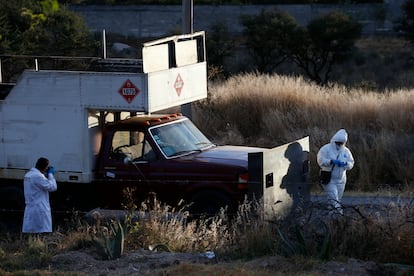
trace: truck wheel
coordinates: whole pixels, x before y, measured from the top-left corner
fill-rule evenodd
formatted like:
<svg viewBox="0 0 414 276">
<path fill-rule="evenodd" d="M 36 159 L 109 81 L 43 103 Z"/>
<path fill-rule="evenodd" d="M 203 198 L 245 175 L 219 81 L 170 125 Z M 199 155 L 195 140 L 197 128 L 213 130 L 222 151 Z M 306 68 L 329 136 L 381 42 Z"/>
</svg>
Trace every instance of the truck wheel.
<svg viewBox="0 0 414 276">
<path fill-rule="evenodd" d="M 210 190 L 212 191 L 203 191 L 199 192 L 192 197 L 191 202 L 190 210 L 190 214 L 196 216 L 204 215 L 211 216 L 218 214 L 221 208 L 227 207 L 227 213 L 232 214 L 234 213 L 235 209 L 228 196 L 221 192 Z"/>
<path fill-rule="evenodd" d="M 0 231 L 20 231 L 23 217 L 23 212 L 25 207 L 24 196 L 23 190 L 17 187 L 6 187 L 0 189 L 0 208 L 2 209 L 0 213 Z"/>
<path fill-rule="evenodd" d="M 25 204 L 24 194 L 23 190 L 17 187 L 6 187 L 0 189 L 0 203 L 3 208 L 7 210 L 21 211 L 24 210 Z"/>
</svg>

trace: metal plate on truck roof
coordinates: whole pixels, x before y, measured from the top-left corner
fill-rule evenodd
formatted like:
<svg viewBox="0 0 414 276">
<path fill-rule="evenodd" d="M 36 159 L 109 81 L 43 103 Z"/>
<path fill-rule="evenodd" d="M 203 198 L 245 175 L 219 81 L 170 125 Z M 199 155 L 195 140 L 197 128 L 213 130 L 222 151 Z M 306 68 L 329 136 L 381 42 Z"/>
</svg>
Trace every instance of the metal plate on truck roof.
<svg viewBox="0 0 414 276">
<path fill-rule="evenodd" d="M 156 111 L 198 100 L 202 99 L 207 97 L 207 75 L 205 62 L 175 68 L 163 71 L 150 73 L 148 75 L 148 90 L 152 92 L 149 95 L 149 111 Z"/>
</svg>

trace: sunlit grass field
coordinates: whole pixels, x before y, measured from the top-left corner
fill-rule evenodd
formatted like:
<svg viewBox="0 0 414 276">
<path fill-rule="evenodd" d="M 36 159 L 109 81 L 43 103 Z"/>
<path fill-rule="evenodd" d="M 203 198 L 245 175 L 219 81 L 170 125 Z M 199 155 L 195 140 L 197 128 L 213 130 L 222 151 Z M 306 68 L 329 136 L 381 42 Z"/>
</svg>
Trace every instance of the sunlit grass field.
<svg viewBox="0 0 414 276">
<path fill-rule="evenodd" d="M 274 147 L 306 136 L 310 136 L 310 155 L 312 167 L 313 181 L 316 181 L 317 168 L 316 155 L 320 147 L 329 141 L 333 134 L 340 128 L 348 130 L 349 138 L 347 145 L 351 150 L 356 161 L 354 169 L 348 173 L 348 189 L 362 191 L 375 191 L 388 188 L 407 189 L 412 190 L 414 175 L 414 89 L 398 89 L 379 92 L 360 88 L 352 89 L 337 85 L 322 88 L 299 77 L 289 77 L 277 75 L 264 75 L 252 73 L 247 73 L 234 76 L 224 81 L 209 83 L 209 98 L 195 105 L 193 119 L 198 126 L 216 143 L 269 147 Z"/>
</svg>

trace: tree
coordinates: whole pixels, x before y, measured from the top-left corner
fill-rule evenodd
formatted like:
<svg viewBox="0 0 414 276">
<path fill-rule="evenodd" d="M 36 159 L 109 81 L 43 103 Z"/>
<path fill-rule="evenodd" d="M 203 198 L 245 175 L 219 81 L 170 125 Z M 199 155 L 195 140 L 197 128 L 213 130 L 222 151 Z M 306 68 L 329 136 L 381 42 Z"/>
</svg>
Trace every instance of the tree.
<svg viewBox="0 0 414 276">
<path fill-rule="evenodd" d="M 349 55 L 356 41 L 361 36 L 361 25 L 357 22 L 352 21 L 348 15 L 338 12 L 333 12 L 316 18 L 309 23 L 306 28 L 298 28 L 289 41 L 290 44 L 288 48 L 290 52 L 290 57 L 294 63 L 303 70 L 309 78 L 319 84 L 324 85 L 328 83 L 334 64 L 344 61 Z"/>
<path fill-rule="evenodd" d="M 223 66 L 225 58 L 230 56 L 233 54 L 234 46 L 235 41 L 234 40 L 229 33 L 227 28 L 224 23 L 216 23 L 211 26 L 211 32 L 207 32 L 207 50 L 208 60 L 211 65 L 218 66 Z"/>
<path fill-rule="evenodd" d="M 0 8 L 1 12 L 0 19 L 0 54 L 12 54 L 19 53 L 21 48 L 21 38 L 22 34 L 26 29 L 30 28 L 30 23 L 28 19 L 21 14 L 22 5 L 26 5 L 31 7 L 30 3 L 26 3 L 25 1 L 14 1 L 0 0 Z"/>
<path fill-rule="evenodd" d="M 92 40 L 90 33 L 81 17 L 72 12 L 68 11 L 65 7 L 61 8 L 56 0 L 45 0 L 41 1 L 31 0 L 20 0 L 16 1 L 0 0 L 0 9 L 2 13 L 0 16 L 0 53 L 5 70 L 3 71 L 5 79 L 15 75 L 23 69 L 28 67 L 27 62 L 33 63 L 27 59 L 12 60 L 3 57 L 13 55 L 24 55 L 47 56 L 53 55 L 70 56 L 88 55 L 95 54 L 98 48 L 98 44 Z"/>
<path fill-rule="evenodd" d="M 250 53 L 259 72 L 271 72 L 288 58 L 288 41 L 297 28 L 297 23 L 293 16 L 278 10 L 271 11 L 263 9 L 259 15 L 245 15 L 241 17 L 241 22 L 244 27 L 244 35 L 246 39 L 246 45 Z"/>
<path fill-rule="evenodd" d="M 27 41 L 31 41 L 30 54 L 60 55 L 71 56 L 88 55 L 95 54 L 97 46 L 91 39 L 89 32 L 83 19 L 72 12 L 64 8 L 54 12 L 39 24 L 24 34 Z"/>
<path fill-rule="evenodd" d="M 63 7 L 60 7 L 57 0 L 45 0 L 40 2 L 32 8 L 23 8 L 22 16 L 28 17 L 31 26 L 23 32 L 23 39 L 26 44 L 26 53 L 38 55 L 73 55 L 86 54 L 94 51 L 96 47 L 91 39 L 90 34 L 83 19 L 79 16 Z"/>
<path fill-rule="evenodd" d="M 412 43 L 414 44 L 414 0 L 406 0 L 401 7 L 402 9 L 403 16 L 396 23 L 396 31 L 398 31 L 402 33 L 404 37 Z"/>
</svg>

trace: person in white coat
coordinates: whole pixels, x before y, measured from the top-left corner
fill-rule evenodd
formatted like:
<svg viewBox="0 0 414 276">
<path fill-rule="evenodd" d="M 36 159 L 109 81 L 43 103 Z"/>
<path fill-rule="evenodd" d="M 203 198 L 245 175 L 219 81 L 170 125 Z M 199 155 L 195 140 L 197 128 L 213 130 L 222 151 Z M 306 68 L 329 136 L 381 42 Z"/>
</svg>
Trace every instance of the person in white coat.
<svg viewBox="0 0 414 276">
<path fill-rule="evenodd" d="M 42 157 L 37 160 L 35 167 L 30 169 L 26 174 L 24 178 L 24 189 L 25 203 L 26 205 L 24 213 L 22 232 L 25 233 L 48 233 L 52 232 L 52 221 L 50 204 L 49 199 L 49 192 L 57 191 L 57 184 L 54 175 L 54 171 L 53 167 L 49 167 L 49 160 L 43 157 Z"/>
<path fill-rule="evenodd" d="M 339 214 L 343 215 L 343 211 L 341 202 L 347 180 L 346 172 L 354 167 L 354 159 L 352 153 L 346 146 L 348 139 L 348 135 L 345 129 L 341 129 L 334 134 L 329 143 L 321 147 L 317 155 L 317 161 L 322 171 L 332 171 L 331 178 L 328 184 L 322 186 L 327 196 L 328 202 Z"/>
</svg>

